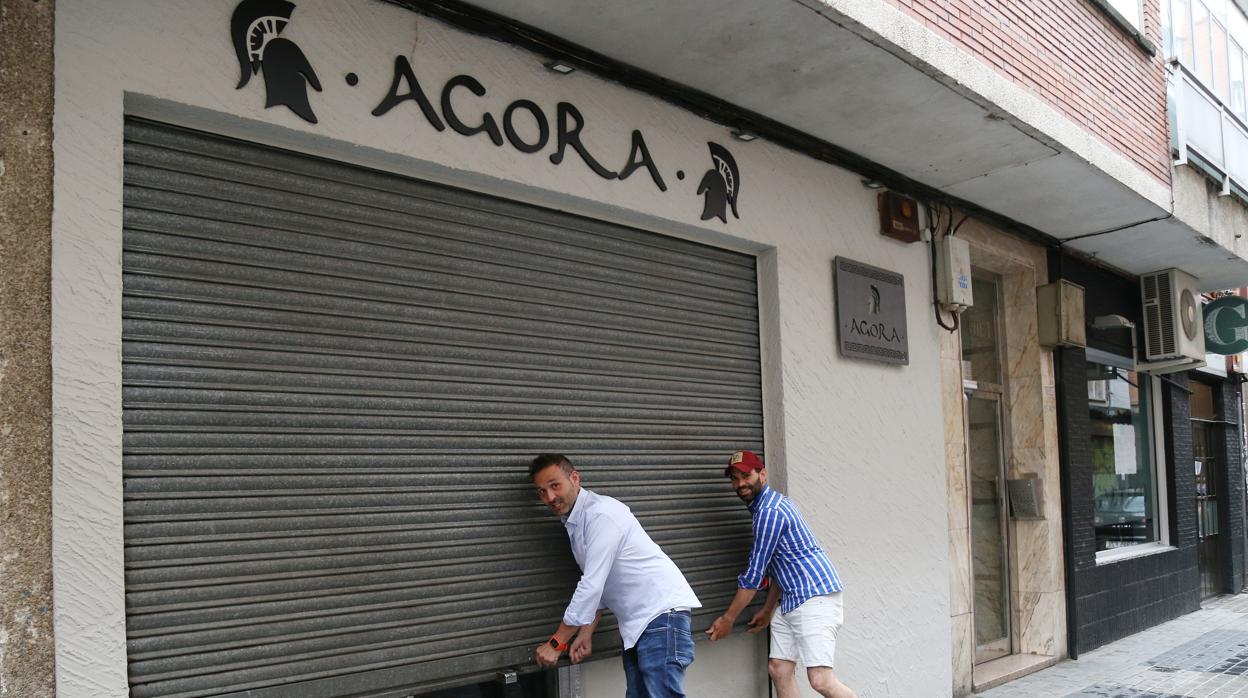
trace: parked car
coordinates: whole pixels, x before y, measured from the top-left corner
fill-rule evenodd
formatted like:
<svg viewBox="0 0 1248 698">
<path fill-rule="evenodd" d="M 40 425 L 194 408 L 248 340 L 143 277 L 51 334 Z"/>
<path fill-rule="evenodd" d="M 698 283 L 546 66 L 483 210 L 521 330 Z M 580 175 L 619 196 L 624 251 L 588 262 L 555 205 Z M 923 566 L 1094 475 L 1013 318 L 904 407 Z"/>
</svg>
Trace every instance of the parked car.
<svg viewBox="0 0 1248 698">
<path fill-rule="evenodd" d="M 1118 547 L 1149 541 L 1150 525 L 1146 497 L 1141 488 L 1106 491 L 1094 499 L 1094 525 L 1099 549 Z"/>
</svg>

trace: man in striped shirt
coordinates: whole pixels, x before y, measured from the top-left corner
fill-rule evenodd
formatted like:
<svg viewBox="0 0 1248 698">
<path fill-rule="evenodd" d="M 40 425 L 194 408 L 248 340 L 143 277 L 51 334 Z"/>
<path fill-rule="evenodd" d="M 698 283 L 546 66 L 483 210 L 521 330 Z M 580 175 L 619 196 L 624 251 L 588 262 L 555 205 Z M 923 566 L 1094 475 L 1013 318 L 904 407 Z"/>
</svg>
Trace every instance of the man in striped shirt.
<svg viewBox="0 0 1248 698">
<path fill-rule="evenodd" d="M 768 668 L 779 698 L 798 698 L 799 691 L 794 671 L 799 658 L 807 668 L 807 675 L 812 688 L 825 698 L 856 698 L 856 694 L 836 677 L 832 669 L 837 634 L 843 621 L 841 594 L 843 587 L 835 569 L 791 500 L 767 486 L 767 475 L 764 463 L 752 452 L 740 451 L 733 454 L 725 471 L 738 495 L 748 506 L 752 515 L 754 540 L 747 568 L 738 578 L 738 590 L 727 611 L 715 621 L 706 632 L 712 641 L 727 637 L 740 613 L 747 607 L 770 573 L 771 581 L 764 607 L 748 622 L 749 632 L 758 632 L 770 624 L 772 629 Z M 778 600 L 781 613 L 774 614 Z"/>
</svg>

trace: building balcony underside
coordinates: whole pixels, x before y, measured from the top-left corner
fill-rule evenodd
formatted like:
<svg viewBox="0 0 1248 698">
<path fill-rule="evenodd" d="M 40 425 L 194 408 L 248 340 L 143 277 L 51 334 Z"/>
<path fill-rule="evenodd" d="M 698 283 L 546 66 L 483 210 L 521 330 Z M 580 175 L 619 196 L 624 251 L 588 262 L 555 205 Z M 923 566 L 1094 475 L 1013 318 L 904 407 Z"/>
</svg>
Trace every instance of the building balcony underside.
<svg viewBox="0 0 1248 698">
<path fill-rule="evenodd" d="M 1034 95 L 892 7 L 877 0 L 637 0 L 625 3 L 602 0 L 472 0 L 472 5 L 505 19 L 521 35 L 552 36 L 660 84 L 702 95 L 852 155 L 896 177 L 1004 217 L 1122 271 L 1138 274 L 1176 266 L 1198 277 L 1204 290 L 1241 286 L 1248 277 L 1248 248 L 1226 224 L 1203 230 L 1200 217 L 1174 211 L 1173 190 Z M 451 14 L 472 9 L 447 1 Z M 863 171 L 852 157 L 846 166 Z M 412 7 L 429 4 L 392 0 Z"/>
</svg>

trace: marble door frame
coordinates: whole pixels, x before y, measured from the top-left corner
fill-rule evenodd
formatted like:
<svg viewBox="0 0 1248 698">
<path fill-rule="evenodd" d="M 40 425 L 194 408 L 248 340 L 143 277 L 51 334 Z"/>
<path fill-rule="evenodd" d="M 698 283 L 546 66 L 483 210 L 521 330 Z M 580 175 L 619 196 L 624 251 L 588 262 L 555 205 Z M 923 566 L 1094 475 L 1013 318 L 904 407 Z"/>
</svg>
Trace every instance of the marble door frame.
<svg viewBox="0 0 1248 698">
<path fill-rule="evenodd" d="M 1004 393 L 1002 398 L 1005 423 L 1002 430 L 1007 477 L 1038 476 L 1044 493 L 1044 519 L 1009 522 L 1013 645 L 1015 653 L 1043 657 L 1060 657 L 1066 654 L 1066 626 L 1056 394 L 1052 352 L 1039 346 L 1035 289 L 1048 281 L 1046 250 L 970 219 L 957 234 L 971 245 L 972 266 L 998 276 L 1002 285 L 1000 314 Z M 974 679 L 973 581 L 971 567 L 970 515 L 960 337 L 957 333 L 941 333 L 942 392 L 945 421 L 949 524 L 953 690 L 955 695 L 970 694 Z"/>
</svg>

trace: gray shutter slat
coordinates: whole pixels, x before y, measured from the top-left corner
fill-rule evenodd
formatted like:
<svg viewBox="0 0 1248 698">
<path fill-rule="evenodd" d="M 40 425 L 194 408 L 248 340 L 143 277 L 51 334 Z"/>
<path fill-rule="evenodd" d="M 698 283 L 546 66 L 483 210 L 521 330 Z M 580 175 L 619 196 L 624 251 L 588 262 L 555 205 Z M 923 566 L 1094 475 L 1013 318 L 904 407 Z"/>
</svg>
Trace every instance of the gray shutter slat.
<svg viewBox="0 0 1248 698">
<path fill-rule="evenodd" d="M 298 281 L 320 281 L 323 276 L 355 281 L 361 291 L 347 285 L 343 292 L 353 291 L 362 296 L 375 289 L 392 295 L 401 288 L 482 297 L 514 298 L 518 292 L 523 299 L 570 308 L 596 308 L 627 319 L 631 312 L 663 313 L 692 324 L 711 325 L 756 319 L 747 308 L 668 297 L 635 291 L 633 308 L 619 294 L 609 295 L 620 286 L 603 281 L 601 277 L 577 279 L 575 289 L 569 284 L 556 289 L 546 287 L 548 268 L 541 276 L 528 269 L 486 264 L 462 257 L 388 248 L 362 251 L 338 245 L 305 245 L 302 253 L 246 242 L 220 242 L 187 236 L 201 227 L 194 222 L 153 230 L 127 226 L 135 258 L 126 265 L 135 273 L 166 267 L 170 260 L 144 265 L 143 253 L 157 249 L 162 256 L 176 256 L 187 269 L 175 269 L 176 276 L 215 278 L 234 273 L 244 277 L 237 280 L 224 279 L 228 283 L 299 286 Z M 283 271 L 291 280 L 255 277 L 255 268 Z M 271 241 L 275 236 L 264 230 L 247 237 Z M 299 239 L 294 233 L 285 237 Z"/>
<path fill-rule="evenodd" d="M 713 274 L 682 266 L 680 255 L 650 248 L 632 250 L 633 255 L 603 253 L 599 248 L 565 243 L 560 237 L 545 234 L 552 230 L 514 216 L 505 216 L 469 209 L 451 209 L 439 204 L 436 214 L 412 196 L 384 195 L 361 187 L 348 188 L 350 181 L 316 182 L 287 177 L 267 170 L 253 171 L 244 167 L 222 167 L 213 177 L 130 165 L 125 168 L 125 177 L 133 185 L 127 202 L 140 209 L 145 197 L 181 194 L 254 207 L 260 221 L 271 220 L 279 226 L 287 213 L 307 213 L 331 220 L 366 221 L 401 231 L 412 230 L 436 236 L 479 242 L 510 249 L 488 234 L 506 233 L 515 236 L 510 243 L 552 258 L 589 264 L 596 271 L 627 279 L 630 274 L 641 274 L 643 283 L 667 283 L 679 287 L 719 287 L 749 294 L 748 278 L 740 273 Z M 328 187 L 338 194 L 334 199 L 314 195 L 318 190 Z M 604 256 L 610 256 L 614 264 L 603 264 Z M 623 285 L 642 285 L 636 279 Z"/>
<path fill-rule="evenodd" d="M 311 329 L 324 324 L 350 324 L 353 319 L 399 323 L 418 332 L 426 328 L 445 342 L 460 336 L 495 342 L 531 331 L 534 322 L 542 322 L 567 342 L 582 341 L 596 345 L 617 344 L 627 348 L 662 352 L 672 351 L 695 355 L 708 354 L 737 358 L 754 355 L 754 348 L 739 343 L 739 333 L 728 336 L 725 341 L 702 341 L 679 332 L 677 327 L 665 334 L 608 327 L 605 321 L 596 325 L 561 322 L 550 319 L 515 319 L 503 316 L 474 313 L 457 315 L 455 311 L 393 303 L 373 303 L 363 300 L 284 291 L 273 291 L 239 287 L 234 298 L 224 295 L 228 290 L 215 286 L 199 289 L 212 295 L 187 298 L 172 291 L 165 297 L 146 297 L 141 290 L 123 302 L 123 313 L 143 319 L 184 319 L 194 317 L 221 321 L 237 316 L 240 321 L 262 322 L 268 314 L 277 322 L 297 324 L 308 315 L 321 316 L 310 319 Z M 195 282 L 183 282 L 182 288 Z"/>
<path fill-rule="evenodd" d="M 220 341 L 216 347 L 193 343 L 171 344 L 181 339 L 176 334 L 156 337 L 152 342 L 132 341 L 135 347 L 134 359 L 154 364 L 202 355 L 212 355 L 215 363 L 226 360 L 242 365 L 295 365 L 314 369 L 340 356 L 345 364 L 339 372 L 373 374 L 400 370 L 404 373 L 411 373 L 411 364 L 420 363 L 432 375 L 453 375 L 457 373 L 451 367 L 475 367 L 505 375 L 513 373 L 521 381 L 526 374 L 537 370 L 529 367 L 513 367 L 509 356 L 503 355 L 492 361 L 481 359 L 473 361 L 471 357 L 458 354 L 453 356 L 421 354 L 419 358 L 401 358 L 405 352 L 396 352 L 399 356 L 385 357 L 351 354 L 345 351 L 329 352 L 308 351 L 302 345 L 291 349 L 290 345 L 264 348 L 232 347 Z M 757 377 L 746 374 L 735 375 L 717 370 L 696 377 L 688 374 L 688 381 L 707 385 L 739 383 L 756 383 Z M 563 380 L 575 380 L 574 376 L 586 371 L 570 371 L 546 363 L 547 373 L 554 371 L 564 374 Z M 628 378 L 627 373 L 609 370 L 605 365 L 604 370 L 594 374 L 610 373 L 625 382 L 632 380 L 642 384 L 646 379 Z M 355 351 L 371 352 L 371 346 L 356 347 Z M 554 376 L 541 376 L 541 380 L 549 380 Z M 648 369 L 643 375 L 654 376 Z M 416 347 L 401 347 L 409 351 Z"/>
<path fill-rule="evenodd" d="M 194 221 L 178 221 L 166 227 L 193 237 L 201 230 L 211 231 L 229 222 L 235 231 L 217 238 L 224 241 L 249 241 L 258 248 L 269 244 L 267 238 L 292 233 L 309 238 L 305 245 L 313 249 L 338 246 L 345 257 L 358 248 L 350 242 L 365 237 L 374 241 L 370 254 L 388 251 L 403 253 L 417 250 L 446 259 L 466 258 L 478 260 L 482 267 L 496 269 L 500 278 L 517 277 L 535 283 L 542 274 L 557 274 L 571 290 L 582 285 L 593 290 L 595 280 L 613 283 L 613 291 L 623 298 L 649 298 L 653 303 L 665 301 L 649 292 L 660 288 L 680 303 L 696 304 L 718 313 L 748 313 L 753 291 L 737 275 L 706 279 L 700 282 L 659 273 L 665 266 L 652 261 L 624 270 L 605 265 L 612 256 L 592 250 L 583 251 L 574 258 L 557 256 L 561 250 L 537 251 L 501 247 L 494 250 L 466 238 L 465 230 L 429 230 L 429 226 L 417 227 L 413 221 L 396 212 L 360 211 L 355 219 L 341 220 L 329 215 L 348 215 L 343 204 L 328 205 L 320 212 L 312 203 L 295 211 L 277 210 L 248 202 L 253 197 L 242 191 L 234 193 L 243 201 L 225 199 L 208 203 L 201 197 L 151 190 L 128 190 L 126 205 L 146 208 L 127 208 L 126 227 L 158 233 L 167 231 L 146 221 L 159 213 L 171 216 L 191 215 Z M 462 251 L 473 248 L 484 250 L 474 255 Z M 163 201 L 163 209 L 147 200 Z"/>
<path fill-rule="evenodd" d="M 668 250 L 692 259 L 706 258 L 717 263 L 716 270 L 736 266 L 752 275 L 753 260 L 749 257 L 706 246 L 692 246 L 670 238 L 583 218 L 572 219 L 555 212 L 495 198 L 483 198 L 468 192 L 401 178 L 288 152 L 186 131 L 175 131 L 133 121 L 127 124 L 127 147 L 147 153 L 172 163 L 171 170 L 183 169 L 179 164 L 208 157 L 244 168 L 263 168 L 277 172 L 299 173 L 333 183 L 340 182 L 345 171 L 362 186 L 382 192 L 396 193 L 415 204 L 426 204 L 443 216 L 454 216 L 456 211 L 491 211 L 521 220 L 540 223 L 537 234 L 544 238 L 583 245 L 588 238 L 576 235 L 575 231 L 591 232 L 596 245 L 610 244 L 618 253 L 626 255 L 653 254 L 652 250 Z M 331 186 L 326 191 L 336 197 L 342 190 Z"/>
<path fill-rule="evenodd" d="M 749 517 L 722 479 L 723 460 L 733 449 L 763 449 L 755 266 L 753 257 L 616 225 L 151 122 L 126 121 L 123 278 L 123 448 L 128 648 L 132 697 L 315 698 L 402 690 L 415 693 L 479 680 L 503 667 L 531 665 L 531 650 L 557 622 L 578 576 L 562 527 L 535 499 L 524 469 L 537 452 L 568 452 L 591 488 L 625 502 L 691 581 L 706 607 L 694 619 L 702 628 L 731 597 L 749 544 Z M 594 645 L 599 658 L 619 651 L 615 623 L 608 616 Z"/>
<path fill-rule="evenodd" d="M 559 299 L 566 292 L 617 299 L 644 301 L 658 307 L 693 310 L 711 314 L 756 318 L 758 309 L 747 304 L 753 295 L 747 288 L 729 294 L 717 287 L 662 286 L 663 278 L 646 278 L 600 266 L 589 275 L 583 262 L 514 249 L 491 249 L 464 240 L 428 236 L 409 229 L 392 230 L 351 221 L 323 219 L 300 212 L 275 213 L 234 202 L 205 202 L 202 198 L 182 196 L 173 201 L 168 193 L 152 191 L 147 196 L 131 191 L 129 204 L 140 204 L 149 198 L 148 208 L 127 208 L 124 217 L 126 230 L 154 235 L 170 233 L 189 238 L 261 248 L 280 248 L 292 240 L 310 254 L 378 262 L 423 271 L 457 270 L 462 275 L 487 280 L 498 279 L 521 285 L 527 293 L 545 293 Z M 545 289 L 534 269 L 560 275 L 560 289 Z M 670 293 L 656 298 L 654 288 L 664 288 Z M 723 298 L 706 300 L 704 294 L 717 294 Z M 358 242 L 362 237 L 374 241 L 366 246 Z M 155 210 L 158 201 L 170 210 Z M 699 295 L 679 294 L 683 291 L 695 291 Z M 652 271 L 657 266 L 652 263 L 645 268 Z"/>
</svg>

